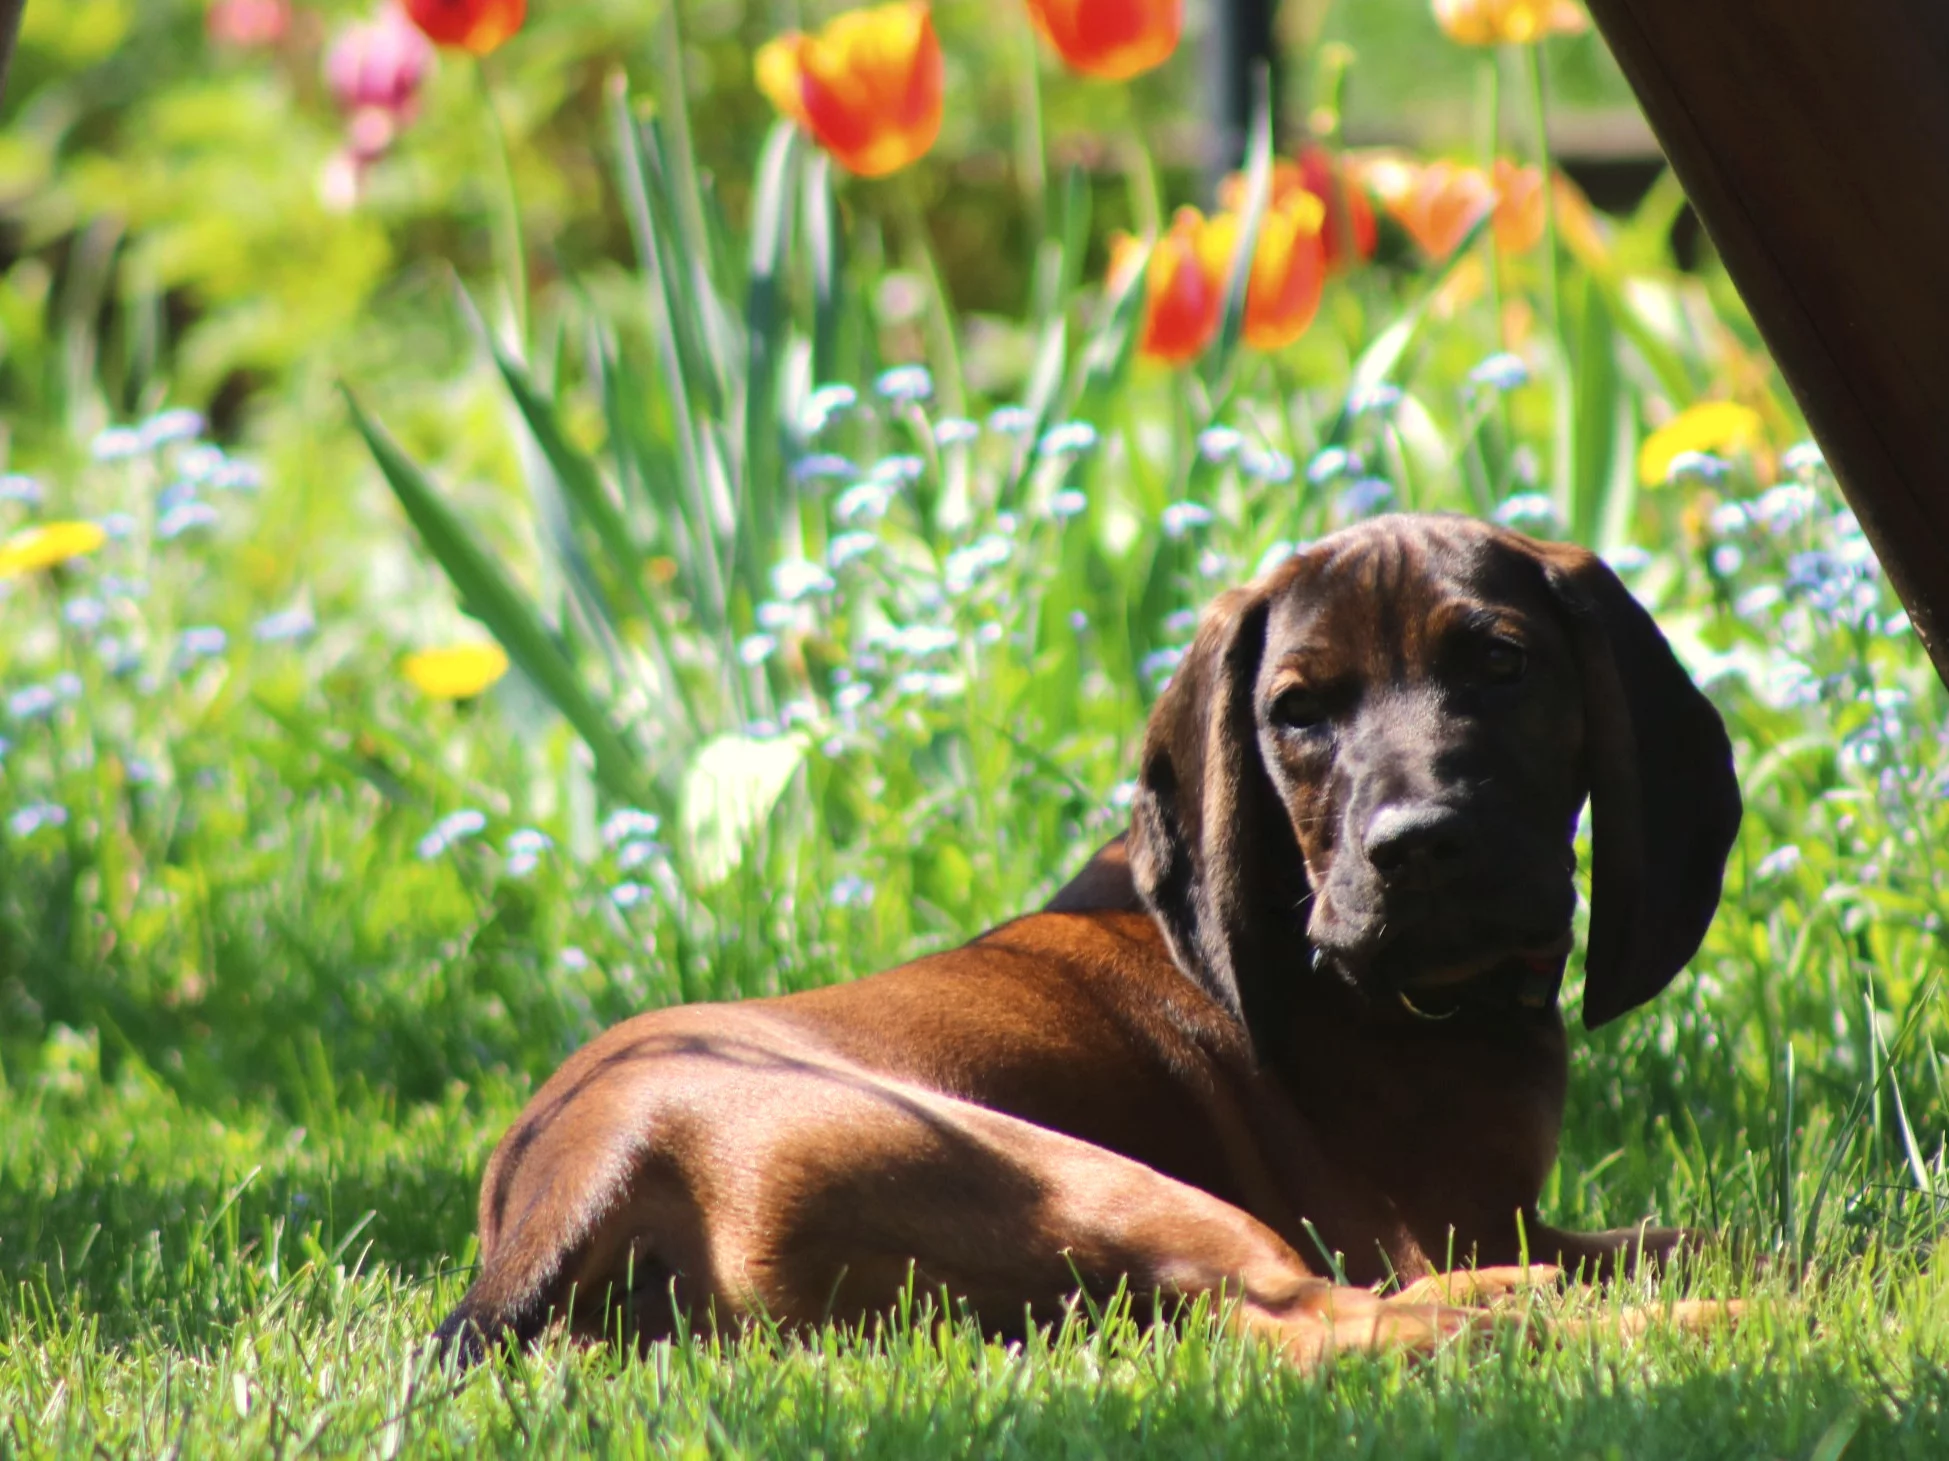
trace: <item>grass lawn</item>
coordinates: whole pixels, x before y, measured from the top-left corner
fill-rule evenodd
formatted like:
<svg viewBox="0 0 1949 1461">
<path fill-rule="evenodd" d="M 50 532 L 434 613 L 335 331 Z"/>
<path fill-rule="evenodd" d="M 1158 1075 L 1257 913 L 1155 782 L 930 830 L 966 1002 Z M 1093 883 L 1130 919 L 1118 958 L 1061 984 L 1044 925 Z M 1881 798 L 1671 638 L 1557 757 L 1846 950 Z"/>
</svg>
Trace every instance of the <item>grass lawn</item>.
<svg viewBox="0 0 1949 1461">
<path fill-rule="evenodd" d="M 639 1357 L 552 1345 L 458 1379 L 423 1360 L 415 1346 L 458 1293 L 475 1176 L 498 1126 L 516 1110 L 511 1089 L 472 1091 L 403 1114 L 374 1105 L 321 1132 L 251 1109 L 199 1110 L 139 1076 L 105 1087 L 80 1068 L 61 1087 L 8 1097 L 0 1201 L 8 1290 L 0 1318 L 0 1441 L 9 1456 L 205 1454 L 1085 1455 L 1564 1456 L 1935 1457 L 1949 1444 L 1949 1293 L 1919 1243 L 1826 1262 L 1798 1293 L 1782 1271 L 1757 1281 L 1704 1273 L 1699 1292 L 1749 1294 L 1752 1308 L 1734 1332 L 1704 1336 L 1599 1334 L 1532 1344 L 1526 1328 L 1565 1312 L 1602 1315 L 1625 1294 L 1541 1300 L 1482 1347 L 1418 1363 L 1356 1357 L 1300 1378 L 1269 1352 L 1215 1332 L 1207 1314 L 1164 1326 L 1086 1319 L 1010 1351 L 923 1309 L 880 1334 L 662 1345 Z"/>
</svg>

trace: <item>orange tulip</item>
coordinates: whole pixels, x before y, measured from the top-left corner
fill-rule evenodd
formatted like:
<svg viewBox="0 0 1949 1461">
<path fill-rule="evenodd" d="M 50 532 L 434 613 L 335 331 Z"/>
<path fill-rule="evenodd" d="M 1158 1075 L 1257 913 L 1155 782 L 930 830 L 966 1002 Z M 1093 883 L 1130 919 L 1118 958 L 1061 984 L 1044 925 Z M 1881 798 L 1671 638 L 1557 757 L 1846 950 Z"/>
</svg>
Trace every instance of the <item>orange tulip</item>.
<svg viewBox="0 0 1949 1461">
<path fill-rule="evenodd" d="M 1504 159 L 1497 159 L 1494 172 L 1494 188 L 1497 195 L 1492 228 L 1497 249 L 1507 255 L 1525 253 L 1540 241 L 1545 230 L 1545 197 L 1541 170 L 1533 167 L 1520 167 Z"/>
<path fill-rule="evenodd" d="M 1477 168 L 1439 161 L 1420 167 L 1390 163 L 1370 173 L 1384 206 L 1429 258 L 1438 262 L 1448 257 L 1483 217 L 1496 207 L 1497 193 L 1488 176 Z"/>
<path fill-rule="evenodd" d="M 403 7 L 416 26 L 431 40 L 440 45 L 458 47 L 479 55 L 486 55 L 496 49 L 520 29 L 525 19 L 526 0 L 401 0 Z"/>
<path fill-rule="evenodd" d="M 1551 35 L 1580 33 L 1589 26 L 1586 15 L 1572 0 L 1433 0 L 1434 16 L 1439 26 L 1452 39 L 1464 45 L 1531 44 Z"/>
<path fill-rule="evenodd" d="M 782 114 L 795 122 L 852 173 L 876 178 L 900 170 L 926 153 L 938 135 L 943 115 L 943 57 L 928 5 L 921 0 L 898 0 L 894 3 L 841 13 L 814 36 L 793 32 L 765 43 L 755 61 L 756 83 Z"/>
<path fill-rule="evenodd" d="M 1152 246 L 1145 269 L 1145 313 L 1138 353 L 1148 358 L 1179 365 L 1196 358 L 1210 342 L 1219 327 L 1235 226 L 1229 234 L 1192 208 L 1179 209 L 1169 231 Z M 1113 287 L 1122 285 L 1138 265 L 1142 244 L 1126 234 L 1112 240 L 1110 273 Z"/>
<path fill-rule="evenodd" d="M 1085 75 L 1108 80 L 1124 80 L 1159 66 L 1175 52 L 1183 27 L 1183 0 L 1026 0 L 1032 24 L 1070 69 Z"/>
<path fill-rule="evenodd" d="M 1377 244 L 1377 228 L 1372 206 L 1364 188 L 1347 175 L 1324 148 L 1312 144 L 1303 149 L 1297 160 L 1275 160 L 1270 181 L 1269 204 L 1282 207 L 1299 196 L 1312 196 L 1324 206 L 1322 237 L 1328 272 L 1338 272 L 1355 260 L 1371 259 Z M 1234 173 L 1221 182 L 1218 195 L 1221 206 L 1232 211 L 1244 210 L 1247 180 L 1243 173 Z"/>
</svg>

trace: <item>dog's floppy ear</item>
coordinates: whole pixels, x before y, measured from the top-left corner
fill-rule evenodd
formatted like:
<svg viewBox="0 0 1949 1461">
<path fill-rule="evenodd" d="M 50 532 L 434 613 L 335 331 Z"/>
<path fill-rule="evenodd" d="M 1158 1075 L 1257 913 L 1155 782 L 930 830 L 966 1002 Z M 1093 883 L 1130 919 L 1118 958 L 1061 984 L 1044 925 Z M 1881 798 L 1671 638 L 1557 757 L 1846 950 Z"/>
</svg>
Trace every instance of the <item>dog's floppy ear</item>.
<svg viewBox="0 0 1949 1461">
<path fill-rule="evenodd" d="M 1591 903 L 1583 1012 L 1586 1025 L 1594 1029 L 1649 1000 L 1663 989 L 1698 949 L 1718 904 L 1726 857 L 1737 834 L 1742 808 L 1729 742 L 1720 716 L 1680 664 L 1652 618 L 1601 560 L 1583 549 L 1561 544 L 1535 544 L 1535 549 L 1571 627 L 1583 677 L 1592 835 Z"/>
<path fill-rule="evenodd" d="M 1137 892 L 1164 930 L 1177 963 L 1242 1020 L 1264 1056 L 1266 1038 L 1277 1038 L 1284 981 L 1270 976 L 1269 957 L 1297 961 L 1303 944 L 1304 869 L 1296 841 L 1262 760 L 1253 697 L 1265 641 L 1270 591 L 1264 583 L 1229 592 L 1214 602 L 1148 722 L 1127 848 Z"/>
</svg>

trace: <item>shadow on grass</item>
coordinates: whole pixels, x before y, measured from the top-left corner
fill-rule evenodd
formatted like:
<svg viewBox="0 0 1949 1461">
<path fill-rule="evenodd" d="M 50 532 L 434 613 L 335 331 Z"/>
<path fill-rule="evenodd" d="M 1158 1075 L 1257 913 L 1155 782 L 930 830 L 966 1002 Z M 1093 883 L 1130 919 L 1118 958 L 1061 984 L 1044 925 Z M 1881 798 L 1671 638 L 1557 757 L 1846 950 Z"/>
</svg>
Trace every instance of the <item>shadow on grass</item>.
<svg viewBox="0 0 1949 1461">
<path fill-rule="evenodd" d="M 328 1139 L 259 1110 L 231 1110 L 216 1116 L 184 1105 L 157 1084 L 123 1085 L 67 1100 L 43 1099 L 0 1106 L 10 1151 L 0 1159 L 0 1308 L 12 1307 L 92 1320 L 106 1343 L 165 1333 L 170 1342 L 192 1349 L 248 1316 L 305 1266 L 353 1271 L 386 1268 L 408 1283 L 448 1271 L 470 1254 L 479 1172 L 513 1107 L 455 1092 L 439 1106 L 414 1108 L 398 1123 L 381 1114 L 341 1120 Z"/>
</svg>

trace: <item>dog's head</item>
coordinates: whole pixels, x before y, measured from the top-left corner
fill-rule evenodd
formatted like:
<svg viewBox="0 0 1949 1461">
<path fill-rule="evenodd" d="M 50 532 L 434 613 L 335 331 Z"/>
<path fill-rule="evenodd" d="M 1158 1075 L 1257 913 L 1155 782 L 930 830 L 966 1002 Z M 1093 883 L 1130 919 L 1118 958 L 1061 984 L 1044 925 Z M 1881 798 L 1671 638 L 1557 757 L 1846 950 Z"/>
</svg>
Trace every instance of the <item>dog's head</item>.
<svg viewBox="0 0 1949 1461">
<path fill-rule="evenodd" d="M 1301 979 L 1339 978 L 1386 1010 L 1453 997 L 1482 981 L 1543 978 L 1552 991 L 1571 946 L 1575 824 L 1587 795 L 1591 805 L 1593 858 L 1584 1019 L 1595 1027 L 1654 997 L 1694 954 L 1712 917 L 1741 808 L 1725 729 L 1646 613 L 1599 558 L 1572 546 L 1544 543 L 1462 517 L 1382 517 L 1323 539 L 1212 606 L 1149 723 L 1128 849 L 1139 893 L 1162 925 L 1177 960 L 1263 1037 Z"/>
</svg>

